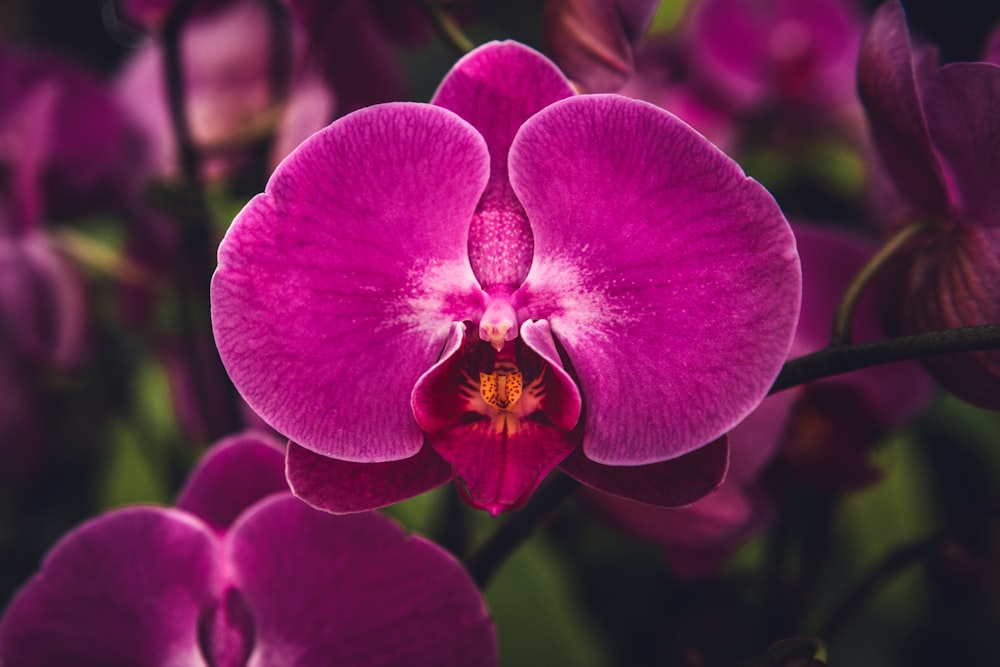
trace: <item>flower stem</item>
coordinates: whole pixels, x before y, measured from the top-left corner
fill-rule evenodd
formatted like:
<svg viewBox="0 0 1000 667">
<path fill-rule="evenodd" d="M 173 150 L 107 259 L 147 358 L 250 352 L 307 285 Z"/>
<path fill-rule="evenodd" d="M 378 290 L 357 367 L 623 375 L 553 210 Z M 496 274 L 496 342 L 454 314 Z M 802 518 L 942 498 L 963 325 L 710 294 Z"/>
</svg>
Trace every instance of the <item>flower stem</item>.
<svg viewBox="0 0 1000 667">
<path fill-rule="evenodd" d="M 877 273 L 902 249 L 918 236 L 934 226 L 931 222 L 921 221 L 903 227 L 893 235 L 859 271 L 843 295 L 837 309 L 831 331 L 831 346 L 846 345 L 852 343 L 852 330 L 853 316 L 861 296 L 868 285 Z"/>
<path fill-rule="evenodd" d="M 899 547 L 888 554 L 849 591 L 822 625 L 816 635 L 828 642 L 846 626 L 850 619 L 874 597 L 882 587 L 907 569 L 924 561 L 936 553 L 938 549 L 954 536 L 955 531 L 946 529 L 920 540 Z"/>
<path fill-rule="evenodd" d="M 205 195 L 200 152 L 193 139 L 186 110 L 181 38 L 184 26 L 194 6 L 194 0 L 180 0 L 164 23 L 162 34 L 164 53 L 164 69 L 170 118 L 177 145 L 183 183 L 181 191 L 181 246 L 184 252 L 177 263 L 177 288 L 180 323 L 186 353 L 193 375 L 197 399 L 208 437 L 212 440 L 240 429 L 242 424 L 235 392 L 213 345 L 210 359 L 204 364 L 199 335 L 208 328 L 202 325 L 209 320 L 208 287 L 215 269 L 215 250 L 211 234 L 212 218 Z M 220 410 L 211 406 L 209 386 L 221 381 L 226 399 Z"/>
<path fill-rule="evenodd" d="M 768 393 L 773 393 L 819 379 L 868 367 L 896 361 L 950 353 L 1000 349 L 1000 323 L 943 330 L 854 345 L 843 345 L 831 347 L 786 362 Z"/>
<path fill-rule="evenodd" d="M 467 561 L 466 566 L 471 576 L 480 589 L 484 589 L 506 558 L 519 546 L 530 537 L 542 521 L 548 517 L 567 498 L 579 487 L 579 482 L 565 474 L 555 474 L 548 482 L 535 493 L 525 507 L 512 516 L 483 544 L 472 555 Z"/>
<path fill-rule="evenodd" d="M 449 45 L 461 55 L 468 53 L 476 47 L 475 43 L 469 39 L 436 0 L 418 0 L 418 3 L 433 23 L 441 36 Z"/>
<path fill-rule="evenodd" d="M 51 231 L 50 240 L 55 247 L 80 265 L 109 276 L 121 282 L 147 288 L 155 286 L 157 277 L 155 271 L 129 259 L 113 248 L 74 228 L 63 227 Z"/>
</svg>

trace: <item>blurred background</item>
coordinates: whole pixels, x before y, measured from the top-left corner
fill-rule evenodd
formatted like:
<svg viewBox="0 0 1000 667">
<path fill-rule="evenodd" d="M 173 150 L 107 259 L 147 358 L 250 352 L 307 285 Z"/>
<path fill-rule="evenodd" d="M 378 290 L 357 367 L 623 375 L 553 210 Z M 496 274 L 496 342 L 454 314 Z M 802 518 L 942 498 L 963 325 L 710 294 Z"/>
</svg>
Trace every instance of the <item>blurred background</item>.
<svg viewBox="0 0 1000 667">
<path fill-rule="evenodd" d="M 460 54 L 430 17 L 441 11 L 474 42 L 516 38 L 552 56 L 559 37 L 542 17 L 557 4 L 531 0 L 424 2 L 329 3 L 351 7 L 300 50 L 293 43 L 284 55 L 226 60 L 234 36 L 205 18 L 185 64 L 192 98 L 186 101 L 201 170 L 188 171 L 186 147 L 173 138 L 162 61 L 145 54 L 163 45 L 162 27 L 130 19 L 113 0 L 0 0 L 0 189 L 15 193 L 5 205 L 0 325 L 0 502 L 0 609 L 35 570 L 46 550 L 76 524 L 109 508 L 135 503 L 169 504 L 201 452 L 218 437 L 249 427 L 263 428 L 229 386 L 212 346 L 206 299 L 216 246 L 232 217 L 263 184 L 282 151 L 351 108 L 391 99 L 426 101 Z M 701 552 L 673 534 L 659 538 L 634 529 L 614 511 L 582 496 L 567 504 L 503 566 L 486 590 L 498 627 L 503 665 L 516 666 L 735 665 L 759 655 L 774 641 L 797 635 L 820 635 L 830 665 L 1000 665 L 1000 416 L 937 389 L 924 377 L 917 396 L 889 397 L 887 405 L 909 404 L 903 417 L 883 420 L 829 393 L 798 397 L 796 425 L 826 429 L 808 441 L 830 449 L 813 464 L 832 484 L 813 483 L 787 449 L 758 474 L 767 489 L 768 518 Z M 727 151 L 774 194 L 787 216 L 877 240 L 879 209 L 870 200 L 874 169 L 853 84 L 830 123 L 806 123 L 775 103 L 733 111 L 681 105 L 672 109 Z M 905 2 L 913 38 L 938 45 L 942 62 L 979 59 L 1000 18 L 1000 6 L 979 0 Z M 466 556 L 503 522 L 461 505 L 451 485 L 387 510 L 406 525 Z M 683 83 L 697 68 L 682 58 L 689 2 L 664 0 L 645 38 L 653 47 L 634 57 L 638 67 L 662 47 L 668 55 L 624 92 L 644 97 L 656 75 Z M 264 3 L 276 44 L 291 21 L 279 3 Z M 321 52 L 327 59 L 316 86 L 295 68 Z M 878 3 L 853 4 L 861 30 Z M 213 112 L 229 98 L 239 99 L 240 112 Z M 31 278 L 20 278 L 18 261 L 34 268 Z M 25 195 L 21 183 L 32 178 L 42 183 Z M 354 67 L 378 86 L 349 76 Z"/>
</svg>

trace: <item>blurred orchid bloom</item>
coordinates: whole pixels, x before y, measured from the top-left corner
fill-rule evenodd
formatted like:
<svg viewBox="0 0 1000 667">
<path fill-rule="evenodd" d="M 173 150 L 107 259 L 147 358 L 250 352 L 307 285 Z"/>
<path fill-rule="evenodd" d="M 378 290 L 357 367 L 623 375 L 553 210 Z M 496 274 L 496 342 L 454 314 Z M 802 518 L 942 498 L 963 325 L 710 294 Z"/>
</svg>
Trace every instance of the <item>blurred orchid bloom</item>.
<svg viewBox="0 0 1000 667">
<path fill-rule="evenodd" d="M 283 450 L 273 441 L 248 433 L 220 442 L 205 455 L 179 496 L 176 508 L 137 506 L 110 511 L 69 532 L 48 554 L 39 571 L 15 596 L 0 622 L 0 663 L 38 667 L 55 665 L 152 667 L 162 665 L 284 667 L 288 665 L 464 665 L 488 667 L 497 665 L 495 632 L 481 596 L 467 573 L 451 555 L 423 538 L 405 535 L 393 521 L 372 512 L 340 518 L 308 507 L 289 493 L 283 477 Z"/>
<path fill-rule="evenodd" d="M 657 0 L 549 0 L 545 6 L 543 17 L 543 31 L 549 51 L 564 73 L 581 87 L 584 92 L 617 92 L 632 75 L 635 69 L 633 50 L 645 33 L 659 4 Z"/>
<path fill-rule="evenodd" d="M 251 147 L 270 134 L 275 135 L 268 163 L 273 166 L 301 141 L 333 119 L 336 103 L 334 94 L 316 73 L 304 66 L 304 35 L 288 21 L 292 34 L 287 44 L 278 43 L 274 16 L 258 0 L 239 0 L 223 3 L 212 11 L 196 13 L 184 27 L 180 38 L 185 108 L 192 138 L 205 157 L 205 174 L 210 178 L 221 178 L 243 164 Z M 136 52 L 121 70 L 116 86 L 118 98 L 135 123 L 142 128 L 150 149 L 146 170 L 150 176 L 175 177 L 179 167 L 178 149 L 172 124 L 166 87 L 163 44 L 155 41 Z M 287 99 L 277 99 L 274 61 L 287 55 L 291 71 L 279 75 L 287 79 Z M 290 54 L 275 54 L 276 50 L 288 47 Z"/>
<path fill-rule="evenodd" d="M 904 212 L 889 223 L 894 230 L 915 222 L 930 223 L 895 266 L 899 269 L 889 302 L 895 328 L 902 334 L 1000 322 L 1000 202 L 996 163 L 1000 150 L 1000 66 L 986 62 L 937 65 L 935 52 L 927 47 L 913 52 L 902 6 L 896 1 L 884 3 L 876 12 L 863 45 L 859 69 L 860 90 L 876 147 L 906 206 Z M 972 352 L 924 358 L 923 364 L 940 384 L 961 398 L 982 407 L 1000 410 L 1000 352 Z"/>
<path fill-rule="evenodd" d="M 337 121 L 298 148 L 236 218 L 220 248 L 220 263 L 212 285 L 213 324 L 221 357 L 238 389 L 264 420 L 291 439 L 287 471 L 294 492 L 318 507 L 341 513 L 391 504 L 458 477 L 467 502 L 494 513 L 520 506 L 554 466 L 595 488 L 663 505 L 687 504 L 718 486 L 727 462 L 725 432 L 759 404 L 786 356 L 798 311 L 800 276 L 793 235 L 771 196 L 710 143 L 673 116 L 651 105 L 615 95 L 575 96 L 568 82 L 548 60 L 521 44 L 506 42 L 484 45 L 461 60 L 442 83 L 431 104 L 396 103 L 367 108 Z"/>
<path fill-rule="evenodd" d="M 693 7 L 687 34 L 688 64 L 694 77 L 737 110 L 759 109 L 785 105 L 834 108 L 854 100 L 855 76 L 858 50 L 863 30 L 863 17 L 850 0 L 699 0 Z"/>
</svg>

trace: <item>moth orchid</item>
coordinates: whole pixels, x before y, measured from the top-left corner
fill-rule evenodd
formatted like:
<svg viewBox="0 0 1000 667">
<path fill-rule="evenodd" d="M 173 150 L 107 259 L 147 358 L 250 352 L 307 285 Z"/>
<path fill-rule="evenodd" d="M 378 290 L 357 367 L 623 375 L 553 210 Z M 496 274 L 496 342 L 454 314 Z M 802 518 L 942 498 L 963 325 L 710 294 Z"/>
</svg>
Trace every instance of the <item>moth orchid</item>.
<svg viewBox="0 0 1000 667">
<path fill-rule="evenodd" d="M 516 42 L 483 45 L 463 58 L 445 78 L 430 104 L 392 103 L 358 110 L 312 136 L 281 164 L 265 189 L 236 218 L 221 245 L 212 290 L 213 323 L 220 354 L 237 388 L 266 422 L 291 439 L 286 469 L 293 491 L 315 506 L 340 513 L 392 504 L 457 477 L 465 500 L 494 514 L 521 505 L 555 466 L 592 487 L 659 505 L 686 504 L 715 488 L 724 476 L 728 447 L 723 435 L 762 400 L 788 351 L 798 311 L 800 275 L 794 237 L 773 198 L 725 155 L 676 117 L 647 103 L 613 95 L 576 95 L 566 78 L 542 55 Z"/>
</svg>

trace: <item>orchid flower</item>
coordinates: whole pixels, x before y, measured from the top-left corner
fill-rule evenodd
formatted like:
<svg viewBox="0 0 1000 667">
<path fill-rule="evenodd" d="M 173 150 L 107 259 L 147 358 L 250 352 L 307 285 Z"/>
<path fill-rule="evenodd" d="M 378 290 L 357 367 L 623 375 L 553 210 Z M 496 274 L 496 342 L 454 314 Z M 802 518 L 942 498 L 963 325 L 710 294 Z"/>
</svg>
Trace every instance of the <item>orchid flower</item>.
<svg viewBox="0 0 1000 667">
<path fill-rule="evenodd" d="M 931 223 L 902 259 L 890 302 L 895 328 L 902 334 L 1000 322 L 1000 190 L 997 186 L 997 157 L 1000 153 L 1000 66 L 992 63 L 953 63 L 937 68 L 935 53 L 925 48 L 914 54 L 901 4 L 891 0 L 877 9 L 862 48 L 859 70 L 859 87 L 876 147 L 908 210 L 889 224 L 896 228 L 919 221 Z M 981 407 L 1000 409 L 1000 352 L 990 351 L 937 356 L 923 359 L 924 367 L 950 392 Z"/>
<path fill-rule="evenodd" d="M 222 243 L 211 295 L 214 332 L 223 362 L 248 404 L 279 432 L 291 438 L 286 468 L 293 491 L 317 507 L 340 513 L 392 504 L 458 477 L 464 500 L 493 514 L 520 506 L 555 466 L 591 487 L 658 505 L 685 505 L 716 487 L 724 475 L 728 449 L 723 435 L 762 400 L 787 354 L 798 312 L 800 274 L 793 234 L 772 197 L 719 150 L 677 118 L 653 105 L 614 95 L 575 95 L 568 81 L 546 58 L 517 42 L 481 46 L 456 64 L 429 104 L 395 103 L 370 107 L 344 117 L 302 144 L 274 173 L 267 187 L 238 214 Z"/>
<path fill-rule="evenodd" d="M 138 506 L 114 510 L 91 520 L 66 535 L 47 555 L 39 572 L 16 594 L 0 621 L 0 664 L 21 666 L 142 667 L 181 665 L 188 667 L 285 667 L 293 665 L 464 665 L 488 667 L 497 665 L 495 631 L 480 594 L 467 573 L 451 555 L 421 537 L 404 535 L 395 523 L 373 512 L 340 518 L 311 508 L 289 494 L 283 476 L 281 448 L 274 442 L 249 432 L 220 442 L 205 455 L 179 496 L 176 508 Z"/>
</svg>

